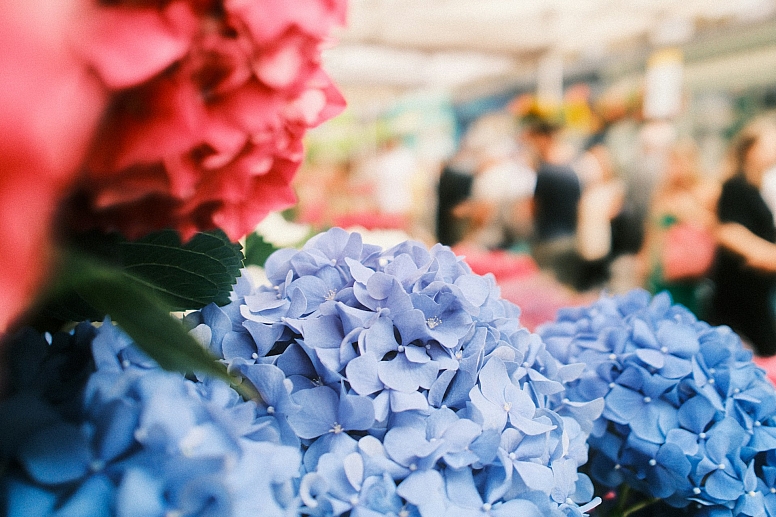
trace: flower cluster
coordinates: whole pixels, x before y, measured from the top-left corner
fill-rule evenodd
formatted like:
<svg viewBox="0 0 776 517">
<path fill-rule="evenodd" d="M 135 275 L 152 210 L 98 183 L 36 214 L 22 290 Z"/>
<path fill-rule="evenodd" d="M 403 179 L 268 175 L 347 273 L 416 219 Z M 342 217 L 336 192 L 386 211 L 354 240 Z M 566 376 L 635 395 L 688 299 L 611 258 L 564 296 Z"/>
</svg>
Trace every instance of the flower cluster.
<svg viewBox="0 0 776 517">
<path fill-rule="evenodd" d="M 99 227 L 135 238 L 157 229 L 176 228 L 186 240 L 197 231 L 221 228 L 234 241 L 249 232 L 269 211 L 289 206 L 295 199 L 289 184 L 302 160 L 302 139 L 306 130 L 339 113 L 346 103 L 320 66 L 320 53 L 333 26 L 344 23 L 346 0 L 60 0 L 43 6 L 20 0 L 10 0 L 0 5 L 0 92 L 0 202 L 3 224 L 0 230 L 0 275 L 5 293 L 0 302 L 0 332 L 33 297 L 45 277 L 55 230 Z M 36 261 L 44 267 L 28 267 Z"/>
<path fill-rule="evenodd" d="M 344 23 L 345 0 L 276 1 L 264 0 L 174 0 L 139 4 L 128 0 L 97 7 L 86 26 L 81 50 L 108 88 L 116 92 L 87 161 L 81 191 L 90 209 L 89 219 L 133 237 L 158 228 L 175 227 L 187 238 L 198 230 L 221 227 L 234 241 L 248 232 L 271 210 L 290 205 L 295 200 L 289 182 L 303 159 L 302 138 L 306 130 L 333 116 L 344 107 L 344 100 L 320 67 L 320 48 L 334 25 Z"/>
<path fill-rule="evenodd" d="M 594 479 L 612 488 L 624 483 L 650 496 L 660 498 L 676 508 L 694 504 L 706 515 L 776 516 L 776 485 L 773 450 L 776 446 L 776 391 L 752 361 L 752 353 L 743 348 L 739 338 L 727 327 L 712 327 L 698 320 L 682 306 L 674 305 L 666 293 L 653 297 L 639 290 L 620 297 L 603 297 L 590 307 L 562 310 L 557 320 L 538 329 L 549 351 L 563 363 L 584 362 L 588 367 L 566 392 L 569 399 L 581 401 L 603 396 L 606 404 L 601 419 L 596 422 L 589 441 L 591 449 L 590 469 Z"/>
<path fill-rule="evenodd" d="M 301 457 L 298 448 L 280 445 L 274 420 L 259 416 L 255 404 L 243 401 L 228 385 L 216 381 L 196 382 L 162 370 L 135 348 L 124 334 L 107 321 L 97 330 L 87 323 L 80 324 L 72 335 L 43 336 L 30 330 L 19 337 L 12 346 L 18 353 L 13 370 L 16 393 L 0 404 L 0 456 L 6 469 L 0 483 L 5 516 L 81 515 L 190 515 L 281 516 L 293 511 L 296 499 L 293 480 L 298 474 Z"/>
<path fill-rule="evenodd" d="M 252 384 L 261 395 L 260 413 L 276 417 L 281 444 L 299 447 L 303 454 L 299 493 L 302 514 L 318 516 L 349 515 L 580 515 L 593 505 L 578 506 L 592 499 L 592 484 L 576 468 L 587 460 L 586 435 L 603 408 L 602 399 L 574 403 L 563 396 L 565 384 L 579 378 L 584 365 L 561 365 L 549 354 L 540 338 L 518 325 L 518 308 L 501 299 L 492 277 L 477 276 L 448 248 L 438 245 L 429 250 L 419 243 L 406 242 L 386 250 L 363 244 L 359 234 L 335 228 L 310 240 L 301 250 L 285 249 L 274 253 L 265 264 L 269 286 L 253 287 L 243 278 L 234 290 L 232 303 L 222 308 L 211 305 L 184 318 L 193 335 L 227 363 L 230 371 Z"/>
</svg>

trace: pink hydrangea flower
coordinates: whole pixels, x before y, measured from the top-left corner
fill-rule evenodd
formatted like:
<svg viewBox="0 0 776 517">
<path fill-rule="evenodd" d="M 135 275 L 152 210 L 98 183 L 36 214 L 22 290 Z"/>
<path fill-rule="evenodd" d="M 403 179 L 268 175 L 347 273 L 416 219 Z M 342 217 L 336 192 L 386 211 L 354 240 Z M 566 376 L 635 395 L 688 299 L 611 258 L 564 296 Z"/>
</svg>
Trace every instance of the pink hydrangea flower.
<svg viewBox="0 0 776 517">
<path fill-rule="evenodd" d="M 196 231 L 221 227 L 234 241 L 249 231 L 270 211 L 288 206 L 296 200 L 289 184 L 303 158 L 302 139 L 307 129 L 337 114 L 344 106 L 344 100 L 320 67 L 320 49 L 333 25 L 344 23 L 345 0 L 54 0 L 43 2 L 6 0 L 0 3 L 0 248 L 0 333 L 30 302 L 50 266 L 55 216 L 61 226 L 114 228 L 133 238 L 162 227 L 176 227 L 186 239 Z"/>
<path fill-rule="evenodd" d="M 80 210 L 81 224 L 94 224 L 135 237 L 162 227 L 176 227 L 186 239 L 199 230 L 219 227 L 235 240 L 251 230 L 268 212 L 291 205 L 296 199 L 289 184 L 303 158 L 302 139 L 306 130 L 337 114 L 344 106 L 343 98 L 320 67 L 320 49 L 333 25 L 343 23 L 345 3 L 341 0 L 269 0 L 177 1 L 159 4 L 102 7 L 89 25 L 84 52 L 108 87 L 119 89 L 99 130 L 74 207 Z"/>
</svg>

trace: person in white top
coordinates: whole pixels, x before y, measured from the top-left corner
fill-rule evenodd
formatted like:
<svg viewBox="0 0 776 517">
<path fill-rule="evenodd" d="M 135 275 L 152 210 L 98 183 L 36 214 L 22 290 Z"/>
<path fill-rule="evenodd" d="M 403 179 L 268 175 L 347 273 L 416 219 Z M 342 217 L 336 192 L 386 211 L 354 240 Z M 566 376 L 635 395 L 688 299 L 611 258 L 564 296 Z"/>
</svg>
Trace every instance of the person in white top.
<svg viewBox="0 0 776 517">
<path fill-rule="evenodd" d="M 470 198 L 455 209 L 456 216 L 468 219 L 469 227 L 464 240 L 468 243 L 491 249 L 509 245 L 515 237 L 527 237 L 531 227 L 530 214 L 530 203 L 536 182 L 536 173 L 516 157 L 516 149 L 511 141 L 495 142 L 483 150 L 480 163 L 475 173 Z"/>
<path fill-rule="evenodd" d="M 763 174 L 762 183 L 760 188 L 760 192 L 763 199 L 773 215 L 774 221 L 776 224 L 776 163 Z"/>
<path fill-rule="evenodd" d="M 383 149 L 376 157 L 373 168 L 374 194 L 379 211 L 385 214 L 398 214 L 409 216 L 413 208 L 413 182 L 418 166 L 415 154 L 412 150 L 401 142 L 400 138 L 395 137 L 388 140 Z"/>
</svg>

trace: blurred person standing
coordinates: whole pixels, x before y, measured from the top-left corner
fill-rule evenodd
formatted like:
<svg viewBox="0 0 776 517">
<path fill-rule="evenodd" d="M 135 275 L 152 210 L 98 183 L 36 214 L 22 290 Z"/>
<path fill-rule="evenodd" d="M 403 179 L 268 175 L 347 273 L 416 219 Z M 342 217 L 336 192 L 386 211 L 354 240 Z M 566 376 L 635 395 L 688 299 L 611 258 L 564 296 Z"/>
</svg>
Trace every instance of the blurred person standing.
<svg viewBox="0 0 776 517">
<path fill-rule="evenodd" d="M 619 243 L 619 228 L 618 223 L 623 213 L 625 194 L 625 183 L 616 175 L 609 151 L 604 143 L 601 134 L 595 134 L 586 145 L 586 150 L 575 164 L 575 168 L 583 186 L 578 208 L 577 220 L 576 249 L 580 259 L 575 289 L 582 291 L 603 286 L 610 278 L 609 264 L 621 251 Z"/>
<path fill-rule="evenodd" d="M 663 175 L 667 168 L 667 164 L 670 151 L 677 140 L 678 134 L 675 125 L 667 120 L 647 120 L 642 123 L 637 134 L 636 154 L 632 169 L 625 171 L 625 176 L 628 187 L 627 196 L 627 203 L 642 231 L 645 231 L 653 198 L 657 188 L 663 181 Z"/>
<path fill-rule="evenodd" d="M 774 220 L 776 224 L 776 163 L 764 172 L 762 183 L 760 190 L 763 199 L 774 216 Z"/>
<path fill-rule="evenodd" d="M 536 181 L 533 197 L 533 236 L 532 253 L 540 267 L 551 270 L 559 281 L 572 285 L 576 283 L 577 266 L 578 261 L 575 249 L 575 236 L 577 228 L 577 212 L 581 194 L 581 185 L 576 173 L 566 162 L 563 157 L 563 150 L 558 140 L 558 134 L 561 128 L 560 124 L 540 119 L 530 123 L 522 137 L 531 154 L 536 172 Z"/>
<path fill-rule="evenodd" d="M 453 157 L 443 164 L 437 188 L 436 238 L 441 244 L 452 246 L 463 239 L 465 232 L 465 224 L 460 218 L 455 216 L 454 211 L 457 206 L 470 197 L 476 165 L 476 153 L 463 144 Z"/>
<path fill-rule="evenodd" d="M 665 171 L 652 199 L 645 224 L 646 238 L 639 257 L 643 271 L 645 287 L 653 293 L 668 291 L 675 302 L 684 305 L 700 318 L 705 318 L 705 306 L 708 301 L 708 285 L 704 278 L 709 273 L 713 263 L 716 244 L 714 233 L 716 222 L 716 204 L 720 194 L 720 185 L 716 181 L 702 177 L 699 165 L 699 150 L 692 140 L 681 140 L 669 149 Z"/>
<path fill-rule="evenodd" d="M 517 237 L 528 237 L 530 225 L 530 209 L 524 208 L 530 205 L 536 181 L 536 173 L 517 158 L 514 143 L 510 138 L 490 143 L 480 152 L 480 160 L 473 179 L 470 198 L 460 204 L 453 210 L 456 216 L 466 221 L 467 230 L 463 240 L 467 243 L 490 249 L 511 247 Z"/>
<path fill-rule="evenodd" d="M 734 174 L 723 185 L 717 208 L 719 223 L 717 234 L 720 247 L 713 277 L 715 285 L 710 317 L 711 323 L 729 325 L 751 343 L 758 356 L 773 356 L 776 352 L 776 326 L 771 302 L 776 280 L 776 232 L 773 215 L 760 193 L 765 172 L 776 163 L 776 126 L 772 120 L 760 119 L 745 127 L 733 148 Z"/>
<path fill-rule="evenodd" d="M 371 168 L 371 179 L 374 185 L 374 194 L 377 207 L 380 213 L 400 216 L 404 218 L 405 224 L 409 224 L 414 205 L 413 192 L 413 182 L 419 166 L 414 152 L 397 136 L 392 136 L 383 144 L 374 161 Z"/>
</svg>

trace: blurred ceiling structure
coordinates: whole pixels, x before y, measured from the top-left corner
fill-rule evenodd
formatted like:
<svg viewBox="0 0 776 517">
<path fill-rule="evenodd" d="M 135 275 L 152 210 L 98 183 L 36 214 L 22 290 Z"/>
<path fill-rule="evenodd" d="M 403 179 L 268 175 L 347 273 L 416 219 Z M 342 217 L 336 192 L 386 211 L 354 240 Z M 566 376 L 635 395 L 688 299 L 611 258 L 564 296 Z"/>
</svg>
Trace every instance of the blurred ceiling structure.
<svg viewBox="0 0 776 517">
<path fill-rule="evenodd" d="M 342 87 L 357 97 L 361 91 L 389 97 L 393 94 L 426 88 L 460 89 L 487 80 L 533 74 L 547 56 L 562 60 L 564 67 L 582 63 L 594 64 L 614 55 L 686 43 L 711 30 L 737 30 L 776 18 L 776 0 L 379 0 L 350 0 L 348 27 L 336 34 L 339 44 L 324 52 L 324 66 Z"/>
</svg>

